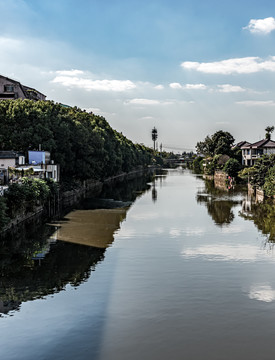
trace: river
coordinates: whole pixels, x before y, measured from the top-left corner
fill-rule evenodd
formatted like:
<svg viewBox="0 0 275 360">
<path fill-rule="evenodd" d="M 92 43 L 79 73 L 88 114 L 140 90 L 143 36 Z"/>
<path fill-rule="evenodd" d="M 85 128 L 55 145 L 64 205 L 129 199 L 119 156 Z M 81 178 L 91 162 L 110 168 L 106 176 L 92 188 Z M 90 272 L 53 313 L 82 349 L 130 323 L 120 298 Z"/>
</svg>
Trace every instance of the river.
<svg viewBox="0 0 275 360">
<path fill-rule="evenodd" d="M 58 222 L 42 226 L 34 231 L 28 229 L 17 237 L 3 241 L 0 248 L 1 283 L 0 292 L 0 358 L 4 360 L 72 360 L 160 360 L 164 359 L 213 360 L 272 360 L 275 355 L 274 339 L 275 333 L 275 256 L 273 245 L 275 238 L 275 210 L 273 205 L 256 203 L 247 194 L 244 188 L 237 188 L 227 191 L 214 188 L 212 183 L 182 168 L 164 171 L 153 179 L 142 179 L 106 190 L 99 199 L 88 199 Z"/>
</svg>

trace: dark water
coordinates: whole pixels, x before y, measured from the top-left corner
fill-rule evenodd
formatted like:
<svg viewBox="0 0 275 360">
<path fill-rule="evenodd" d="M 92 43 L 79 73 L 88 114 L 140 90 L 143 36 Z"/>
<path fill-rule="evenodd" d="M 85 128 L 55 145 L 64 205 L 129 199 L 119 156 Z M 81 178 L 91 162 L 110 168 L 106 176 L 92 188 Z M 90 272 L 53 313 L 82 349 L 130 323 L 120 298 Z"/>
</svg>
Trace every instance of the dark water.
<svg viewBox="0 0 275 360">
<path fill-rule="evenodd" d="M 249 197 L 244 189 L 236 188 L 228 192 L 214 188 L 212 184 L 186 170 L 178 169 L 158 176 L 149 184 L 144 180 L 106 190 L 100 199 L 86 200 L 79 209 L 70 213 L 61 221 L 41 228 L 2 242 L 0 249 L 0 267 L 1 271 L 0 288 L 0 360 L 61 359 L 124 360 L 201 359 L 226 359 L 272 360 L 275 355 L 274 339 L 275 333 L 275 258 L 273 247 L 275 239 L 275 209 L 274 205 L 257 203 Z"/>
</svg>

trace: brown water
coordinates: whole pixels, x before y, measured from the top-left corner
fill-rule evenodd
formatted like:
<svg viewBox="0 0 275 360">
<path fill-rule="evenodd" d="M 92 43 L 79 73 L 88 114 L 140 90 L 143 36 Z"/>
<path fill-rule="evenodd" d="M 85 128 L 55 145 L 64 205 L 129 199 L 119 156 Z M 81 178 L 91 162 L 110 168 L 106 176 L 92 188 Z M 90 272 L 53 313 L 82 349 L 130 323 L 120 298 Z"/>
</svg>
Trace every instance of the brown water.
<svg viewBox="0 0 275 360">
<path fill-rule="evenodd" d="M 265 360 L 274 359 L 275 313 L 275 255 L 272 247 L 275 236 L 275 207 L 270 204 L 257 204 L 241 189 L 233 189 L 228 192 L 216 189 L 208 182 L 186 170 L 169 170 L 165 176 L 159 176 L 148 186 L 144 183 L 129 184 L 123 189 L 116 188 L 102 196 L 109 200 L 87 200 L 81 208 L 70 213 L 60 222 L 44 227 L 37 232 L 1 243 L 0 332 L 0 358 L 6 360 L 58 359 L 127 360 L 198 359 L 225 360 L 234 359 Z"/>
</svg>

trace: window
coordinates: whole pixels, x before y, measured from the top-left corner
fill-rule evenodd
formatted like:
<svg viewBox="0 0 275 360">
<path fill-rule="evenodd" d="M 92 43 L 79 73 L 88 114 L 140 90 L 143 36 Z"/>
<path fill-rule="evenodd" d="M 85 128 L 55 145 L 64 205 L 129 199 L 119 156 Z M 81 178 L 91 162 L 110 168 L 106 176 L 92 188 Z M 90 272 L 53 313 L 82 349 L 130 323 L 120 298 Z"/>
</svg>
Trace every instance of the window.
<svg viewBox="0 0 275 360">
<path fill-rule="evenodd" d="M 7 92 L 14 92 L 14 85 L 12 84 L 6 84 L 4 87 L 4 91 Z"/>
</svg>

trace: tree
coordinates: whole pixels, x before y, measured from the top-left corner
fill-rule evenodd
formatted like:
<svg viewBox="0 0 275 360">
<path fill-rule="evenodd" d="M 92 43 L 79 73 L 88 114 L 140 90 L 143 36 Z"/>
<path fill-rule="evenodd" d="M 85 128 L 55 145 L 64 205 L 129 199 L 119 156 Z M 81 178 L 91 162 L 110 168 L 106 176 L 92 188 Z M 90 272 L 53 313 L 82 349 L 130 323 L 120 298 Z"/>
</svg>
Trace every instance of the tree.
<svg viewBox="0 0 275 360">
<path fill-rule="evenodd" d="M 233 136 L 228 132 L 225 132 L 221 130 L 215 133 L 211 136 L 207 136 L 204 141 L 200 142 L 198 142 L 196 146 L 197 152 L 206 156 L 212 156 L 220 154 L 224 155 L 228 155 L 230 156 L 232 152 L 232 146 L 235 140 Z"/>
<path fill-rule="evenodd" d="M 265 138 L 269 140 L 271 139 L 271 134 L 274 130 L 274 126 L 267 126 L 265 129 L 266 133 Z"/>
<path fill-rule="evenodd" d="M 263 188 L 265 195 L 270 196 L 270 197 L 274 195 L 275 195 L 275 165 L 268 170 L 267 177 L 265 178 L 265 182 Z"/>
<path fill-rule="evenodd" d="M 241 165 L 236 159 L 230 158 L 226 163 L 224 166 L 223 170 L 230 176 L 232 177 L 236 177 L 241 169 Z"/>
<path fill-rule="evenodd" d="M 43 150 L 51 151 L 51 158 L 60 165 L 62 182 L 69 185 L 88 179 L 103 179 L 137 167 L 150 164 L 152 157 L 152 150 L 141 145 L 135 144 L 121 134 L 112 129 L 104 117 L 85 112 L 76 107 L 68 108 L 50 101 L 35 101 L 17 99 L 19 100 L 1 100 L 0 105 L 0 150 L 9 150 L 14 149 L 25 153 L 29 150 L 38 149 L 40 143 Z M 154 127 L 154 138 L 157 139 L 157 131 Z"/>
</svg>

